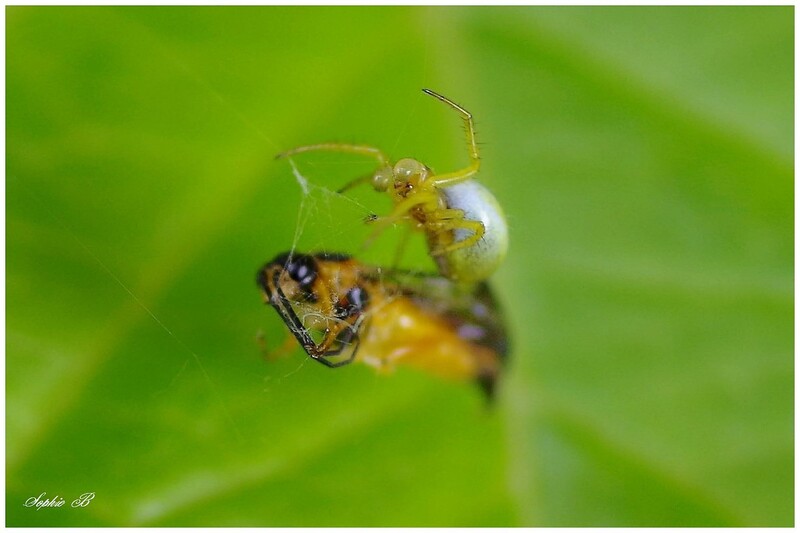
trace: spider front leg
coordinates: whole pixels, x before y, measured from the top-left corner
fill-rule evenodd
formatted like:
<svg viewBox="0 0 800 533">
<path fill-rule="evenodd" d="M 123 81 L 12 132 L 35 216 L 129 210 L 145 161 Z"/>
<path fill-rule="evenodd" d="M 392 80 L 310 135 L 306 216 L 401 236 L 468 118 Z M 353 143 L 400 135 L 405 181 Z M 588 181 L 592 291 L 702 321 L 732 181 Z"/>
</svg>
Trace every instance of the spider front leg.
<svg viewBox="0 0 800 533">
<path fill-rule="evenodd" d="M 350 189 L 355 187 L 364 183 L 369 183 L 373 178 L 373 174 L 368 174 L 350 181 L 336 191 L 337 194 L 343 194 Z"/>
<path fill-rule="evenodd" d="M 412 211 L 416 208 L 426 204 L 434 206 L 438 204 L 439 198 L 437 192 L 427 191 L 420 191 L 402 200 L 396 204 L 392 212 L 388 216 L 369 218 L 367 224 L 373 225 L 375 229 L 367 240 L 367 245 L 371 244 L 378 236 L 390 226 L 407 219 L 412 218 Z"/>
<path fill-rule="evenodd" d="M 362 145 L 339 143 L 319 143 L 319 144 L 300 146 L 281 153 L 276 156 L 276 159 L 286 158 L 300 153 L 318 151 L 325 151 L 355 154 L 375 158 L 379 165 L 378 169 L 373 173 L 359 177 L 347 183 L 336 192 L 341 194 L 352 188 L 362 184 L 372 182 L 374 186 L 379 176 L 389 174 L 391 177 L 391 165 L 388 158 L 384 152 L 378 148 L 367 145 Z"/>
<path fill-rule="evenodd" d="M 381 166 L 389 166 L 389 159 L 380 149 L 367 145 L 361 145 L 342 143 L 318 143 L 320 144 L 306 145 L 294 148 L 276 155 L 276 159 L 286 158 L 299 153 L 315 151 L 326 151 L 356 154 L 375 158 Z"/>
<path fill-rule="evenodd" d="M 469 166 L 457 171 L 433 176 L 431 180 L 434 187 L 442 187 L 451 185 L 468 180 L 478 173 L 480 166 L 480 159 L 477 146 L 474 123 L 472 114 L 461 106 L 449 99 L 429 89 L 423 89 L 423 92 L 433 97 L 446 104 L 458 112 L 464 122 L 468 152 L 470 160 Z"/>
</svg>

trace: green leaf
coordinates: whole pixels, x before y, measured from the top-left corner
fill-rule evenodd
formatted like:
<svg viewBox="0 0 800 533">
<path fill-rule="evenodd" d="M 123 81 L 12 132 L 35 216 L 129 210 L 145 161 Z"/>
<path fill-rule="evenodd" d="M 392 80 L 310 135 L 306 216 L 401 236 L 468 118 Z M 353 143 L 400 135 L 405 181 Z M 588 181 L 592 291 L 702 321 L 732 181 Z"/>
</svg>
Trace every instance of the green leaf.
<svg viewBox="0 0 800 533">
<path fill-rule="evenodd" d="M 789 526 L 793 524 L 793 11 L 792 7 L 502 8 L 265 7 L 261 8 L 10 8 L 7 14 L 7 524 L 13 526 L 586 526 Z M 266 363 L 256 338 L 260 330 L 271 348 L 280 344 L 285 329 L 253 284 L 256 268 L 289 247 L 349 251 L 370 262 L 390 262 L 401 232 L 394 230 L 364 251 L 365 214 L 387 212 L 390 200 L 365 188 L 342 198 L 329 192 L 370 169 L 370 161 L 321 153 L 295 159 L 312 192 L 304 196 L 289 164 L 272 156 L 299 144 L 333 140 L 373 143 L 397 158 L 410 155 L 444 171 L 467 159 L 455 115 L 419 91 L 429 86 L 467 107 L 477 118 L 483 161 L 480 178 L 505 208 L 512 229 L 510 257 L 492 281 L 509 317 L 513 351 L 498 403 L 487 411 L 477 388 L 403 370 L 385 377 L 357 364 L 331 372 L 300 354 Z M 404 265 L 425 270 L 432 265 L 417 234 Z M 22 504 L 43 492 L 66 499 L 65 507 L 36 510 Z M 88 507 L 71 508 L 71 501 L 87 491 L 96 493 Z"/>
</svg>

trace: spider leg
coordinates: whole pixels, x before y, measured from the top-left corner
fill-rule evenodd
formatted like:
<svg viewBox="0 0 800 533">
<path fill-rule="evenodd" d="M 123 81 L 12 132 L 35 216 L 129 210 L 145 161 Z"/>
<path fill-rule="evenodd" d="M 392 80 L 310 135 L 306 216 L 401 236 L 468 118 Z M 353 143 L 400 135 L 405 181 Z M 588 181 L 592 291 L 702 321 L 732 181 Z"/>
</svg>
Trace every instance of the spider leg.
<svg viewBox="0 0 800 533">
<path fill-rule="evenodd" d="M 425 192 L 421 191 L 407 197 L 395 205 L 393 211 L 388 216 L 372 218 L 367 222 L 376 228 L 367 239 L 366 244 L 367 246 L 373 242 L 386 228 L 402 220 L 411 218 L 411 211 L 415 208 L 422 205 L 431 203 L 435 206 L 438 202 L 438 193 L 434 192 Z"/>
<path fill-rule="evenodd" d="M 320 144 L 307 145 L 294 148 L 276 155 L 276 159 L 286 158 L 299 153 L 315 151 L 327 151 L 356 154 L 375 158 L 381 166 L 389 166 L 389 158 L 378 148 L 366 145 L 362 145 L 341 143 L 318 143 Z"/>
<path fill-rule="evenodd" d="M 384 217 L 377 217 L 369 222 L 377 225 L 387 225 L 395 222 L 408 216 L 414 208 L 426 204 L 430 204 L 434 206 L 438 205 L 439 197 L 438 193 L 434 190 L 426 191 L 422 190 L 408 196 L 396 204 L 390 214 Z"/>
<path fill-rule="evenodd" d="M 338 194 L 342 194 L 350 189 L 355 187 L 364 183 L 368 183 L 372 179 L 373 175 L 372 174 L 368 174 L 355 179 L 347 183 L 336 191 Z"/>
<path fill-rule="evenodd" d="M 470 162 L 468 166 L 460 170 L 448 173 L 432 176 L 431 181 L 435 187 L 445 187 L 471 178 L 477 173 L 480 167 L 480 159 L 477 146 L 474 124 L 472 114 L 464 108 L 447 98 L 429 89 L 423 89 L 423 92 L 437 99 L 451 107 L 461 115 L 465 125 L 467 146 Z"/>
<path fill-rule="evenodd" d="M 396 270 L 399 266 L 403 255 L 406 249 L 411 233 L 411 228 L 407 226 L 402 236 L 394 257 L 392 265 L 392 270 Z"/>
<path fill-rule="evenodd" d="M 465 168 L 455 172 L 435 175 L 431 178 L 431 182 L 437 187 L 445 187 L 468 180 L 475 176 L 478 172 L 480 165 L 479 161 L 475 161 Z"/>
<path fill-rule="evenodd" d="M 485 233 L 485 228 L 482 222 L 478 221 L 464 219 L 464 212 L 459 209 L 443 209 L 428 215 L 427 227 L 435 228 L 437 232 L 450 231 L 454 231 L 459 229 L 463 229 L 473 232 L 468 237 L 460 241 L 445 246 L 441 246 L 431 251 L 431 255 L 442 255 L 463 248 L 470 247 L 479 241 Z"/>
</svg>

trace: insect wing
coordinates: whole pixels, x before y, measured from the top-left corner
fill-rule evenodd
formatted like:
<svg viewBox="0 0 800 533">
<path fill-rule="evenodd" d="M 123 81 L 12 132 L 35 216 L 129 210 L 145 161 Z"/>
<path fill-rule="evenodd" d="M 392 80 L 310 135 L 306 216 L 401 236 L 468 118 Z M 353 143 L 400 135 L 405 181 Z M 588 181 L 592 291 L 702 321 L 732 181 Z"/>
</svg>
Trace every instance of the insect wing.
<svg viewBox="0 0 800 533">
<path fill-rule="evenodd" d="M 439 276 L 418 275 L 402 272 L 394 272 L 389 275 L 403 295 L 412 299 L 420 307 L 437 316 L 444 318 L 458 334 L 463 339 L 488 348 L 496 352 L 502 364 L 508 352 L 508 341 L 504 317 L 503 313 L 488 284 L 484 281 L 474 285 L 461 285 Z"/>
</svg>

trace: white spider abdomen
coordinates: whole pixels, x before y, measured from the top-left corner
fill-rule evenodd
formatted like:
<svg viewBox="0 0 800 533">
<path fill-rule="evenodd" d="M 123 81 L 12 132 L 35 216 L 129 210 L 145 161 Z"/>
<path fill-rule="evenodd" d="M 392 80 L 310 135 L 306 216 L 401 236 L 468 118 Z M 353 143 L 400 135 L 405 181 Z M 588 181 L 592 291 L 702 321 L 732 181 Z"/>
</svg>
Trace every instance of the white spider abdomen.
<svg viewBox="0 0 800 533">
<path fill-rule="evenodd" d="M 486 279 L 498 268 L 505 258 L 508 247 L 508 228 L 504 214 L 498 202 L 489 190 L 476 181 L 469 180 L 439 189 L 445 200 L 447 208 L 463 210 L 465 220 L 478 221 L 482 223 L 485 231 L 482 237 L 474 244 L 434 256 L 441 274 L 455 281 L 474 282 Z M 453 242 L 457 243 L 470 237 L 475 233 L 468 229 L 454 229 Z"/>
</svg>

